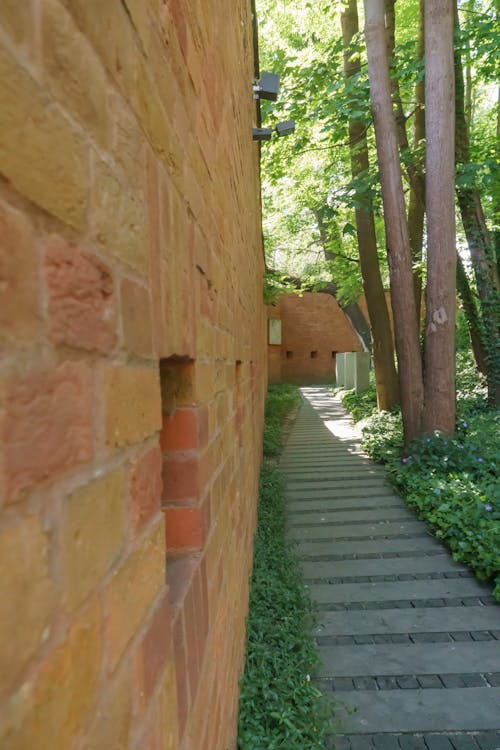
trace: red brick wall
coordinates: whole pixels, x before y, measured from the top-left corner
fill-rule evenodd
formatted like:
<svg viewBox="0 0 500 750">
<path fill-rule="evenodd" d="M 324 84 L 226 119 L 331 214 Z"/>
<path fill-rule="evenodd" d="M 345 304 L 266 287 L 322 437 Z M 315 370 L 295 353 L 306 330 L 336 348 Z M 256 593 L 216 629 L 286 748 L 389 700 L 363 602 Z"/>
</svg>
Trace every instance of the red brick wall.
<svg viewBox="0 0 500 750">
<path fill-rule="evenodd" d="M 283 382 L 299 384 L 333 383 L 335 375 L 335 352 L 361 351 L 361 345 L 350 323 L 334 298 L 329 294 L 305 292 L 302 296 L 291 294 L 280 297 L 276 305 L 268 315 L 272 317 L 280 317 L 282 324 L 282 346 L 268 346 L 268 354 L 270 382 Z M 279 367 L 277 362 L 279 356 Z"/>
<path fill-rule="evenodd" d="M 266 371 L 257 146 L 250 140 L 254 114 L 251 84 L 254 73 L 250 3 L 243 0 L 45 0 L 2 0 L 0 7 L 0 421 L 0 588 L 4 604 L 0 624 L 0 747 L 10 750 L 231 750 L 235 745 L 238 681 L 242 666 Z"/>
</svg>

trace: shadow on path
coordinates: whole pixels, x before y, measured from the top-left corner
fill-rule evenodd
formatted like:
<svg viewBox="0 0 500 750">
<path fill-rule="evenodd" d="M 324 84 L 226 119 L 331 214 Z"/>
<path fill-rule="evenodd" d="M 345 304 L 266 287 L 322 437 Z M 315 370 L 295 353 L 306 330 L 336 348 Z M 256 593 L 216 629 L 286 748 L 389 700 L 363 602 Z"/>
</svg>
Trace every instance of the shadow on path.
<svg viewBox="0 0 500 750">
<path fill-rule="evenodd" d="M 493 602 L 490 588 L 479 584 L 468 570 L 455 562 L 388 484 L 384 471 L 360 450 L 360 434 L 328 387 L 301 388 L 304 401 L 279 461 L 287 482 L 288 536 L 296 541 L 306 583 L 319 609 L 320 619 L 315 635 L 322 662 L 318 680 L 319 689 L 344 704 L 337 713 L 343 733 L 330 737 L 330 746 L 343 750 L 500 750 L 500 607 Z"/>
</svg>

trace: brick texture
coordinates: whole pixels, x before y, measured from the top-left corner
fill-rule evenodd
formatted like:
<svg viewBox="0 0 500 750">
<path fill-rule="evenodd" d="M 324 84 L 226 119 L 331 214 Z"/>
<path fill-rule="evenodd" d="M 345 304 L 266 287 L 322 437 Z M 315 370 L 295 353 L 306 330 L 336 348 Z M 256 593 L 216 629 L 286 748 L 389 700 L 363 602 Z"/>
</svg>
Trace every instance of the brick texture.
<svg viewBox="0 0 500 750">
<path fill-rule="evenodd" d="M 251 85 L 255 74 L 251 4 L 246 0 L 122 0 L 38 0 L 34 2 L 0 1 L 0 396 L 0 586 L 8 606 L 0 613 L 0 746 L 14 750 L 105 750 L 235 750 L 239 677 L 242 673 L 261 442 L 264 391 L 267 379 L 265 309 L 262 302 L 263 255 L 261 246 L 258 147 L 250 137 L 256 114 Z"/>
</svg>

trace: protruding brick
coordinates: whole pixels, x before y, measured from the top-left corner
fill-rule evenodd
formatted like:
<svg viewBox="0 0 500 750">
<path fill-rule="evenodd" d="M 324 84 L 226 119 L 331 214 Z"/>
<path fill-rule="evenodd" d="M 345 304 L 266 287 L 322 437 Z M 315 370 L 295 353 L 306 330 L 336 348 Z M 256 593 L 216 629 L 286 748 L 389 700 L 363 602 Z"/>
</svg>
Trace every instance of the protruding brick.
<svg viewBox="0 0 500 750">
<path fill-rule="evenodd" d="M 39 295 L 37 290 L 38 272 L 38 260 L 31 225 L 22 213 L 6 204 L 0 204 L 0 339 L 13 343 L 36 335 L 39 325 Z"/>
<path fill-rule="evenodd" d="M 132 721 L 132 679 L 130 666 L 127 662 L 118 673 L 107 690 L 95 715 L 95 720 L 81 747 L 81 750 L 120 750 L 128 747 Z"/>
<path fill-rule="evenodd" d="M 82 602 L 99 583 L 119 553 L 124 536 L 127 498 L 125 492 L 124 471 L 118 469 L 101 478 L 91 482 L 75 492 L 64 501 L 62 521 L 63 541 L 62 566 L 65 583 L 65 601 L 69 609 L 73 609 Z"/>
<path fill-rule="evenodd" d="M 76 131 L 58 109 L 48 106 L 38 86 L 28 72 L 17 64 L 5 49 L 0 48 L 0 133 L 0 172 L 9 179 L 20 193 L 71 226 L 82 228 L 85 224 L 88 187 L 87 147 L 83 136 Z"/>
<path fill-rule="evenodd" d="M 51 371 L 33 371 L 27 375 L 11 379 L 3 428 L 5 445 L 5 469 L 7 490 L 13 494 L 38 482 L 54 478 L 58 473 L 73 467 L 90 458 L 93 452 L 92 437 L 92 426 L 91 377 L 89 368 L 82 363 L 66 362 Z"/>
<path fill-rule="evenodd" d="M 48 656 L 34 677 L 20 688 L 19 692 L 13 696 L 4 721 L 0 721 L 0 746 L 14 750 L 24 750 L 35 747 L 39 750 L 52 750 L 56 747 L 71 748 L 82 727 L 93 717 L 98 691 L 101 655 L 101 616 L 98 604 L 94 601 L 81 615 L 78 621 L 72 626 L 67 635 Z"/>
<path fill-rule="evenodd" d="M 106 444 L 113 448 L 140 442 L 161 428 L 161 412 L 160 383 L 157 369 L 136 367 L 116 366 L 106 370 L 104 376 L 105 430 Z"/>
<path fill-rule="evenodd" d="M 79 248 L 70 245 L 60 237 L 52 237 L 46 246 L 45 271 L 48 290 L 49 334 L 54 342 L 61 343 L 77 348 L 107 352 L 112 349 L 116 341 L 113 279 L 108 268 L 95 256 Z"/>
<path fill-rule="evenodd" d="M 54 587 L 51 579 L 49 553 L 49 534 L 43 530 L 40 520 L 34 516 L 27 516 L 14 525 L 5 525 L 0 534 L 0 588 L 5 605 L 0 608 L 0 697 L 15 683 L 21 670 L 50 634 L 50 618 L 54 601 Z"/>
<path fill-rule="evenodd" d="M 134 461 L 131 486 L 131 520 L 135 530 L 142 528 L 154 515 L 161 508 L 162 484 L 162 460 L 160 446 L 155 446 L 144 453 Z"/>
<path fill-rule="evenodd" d="M 153 353 L 152 319 L 151 310 L 151 299 L 148 289 L 128 279 L 124 279 L 121 284 L 120 291 L 124 344 L 125 348 L 131 353 L 143 357 L 152 357 Z"/>
<path fill-rule="evenodd" d="M 31 16 L 29 4 L 15 0 L 3 0 L 0 4 L 0 23 L 12 37 L 17 42 L 22 42 L 31 31 Z"/>
<path fill-rule="evenodd" d="M 106 649 L 109 671 L 113 671 L 138 628 L 164 585 L 165 573 L 165 543 L 160 522 L 150 535 L 146 537 L 139 547 L 132 552 L 114 576 L 104 596 L 105 606 L 106 638 Z"/>
<path fill-rule="evenodd" d="M 103 145 L 107 143 L 108 117 L 108 104 L 106 74 L 93 48 L 76 27 L 70 16 L 57 0 L 43 0 L 41 8 L 41 27 L 43 66 L 51 94 Z"/>
<path fill-rule="evenodd" d="M 149 259 L 144 200 L 140 186 L 135 187 L 139 194 L 134 194 L 128 184 L 115 173 L 106 162 L 96 160 L 94 167 L 93 203 L 91 214 L 92 237 L 103 249 L 107 254 L 118 259 L 144 276 L 148 275 Z"/>
</svg>

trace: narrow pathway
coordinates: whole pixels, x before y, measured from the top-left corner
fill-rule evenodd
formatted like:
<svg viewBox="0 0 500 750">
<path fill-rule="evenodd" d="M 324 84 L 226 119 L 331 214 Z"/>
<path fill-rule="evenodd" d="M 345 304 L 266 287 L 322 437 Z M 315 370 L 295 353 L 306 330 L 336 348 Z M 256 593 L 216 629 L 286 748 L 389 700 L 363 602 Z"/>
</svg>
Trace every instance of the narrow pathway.
<svg viewBox="0 0 500 750">
<path fill-rule="evenodd" d="M 289 436 L 280 464 L 287 481 L 289 536 L 297 541 L 305 579 L 320 610 L 320 623 L 315 634 L 322 662 L 318 683 L 321 689 L 345 706 L 338 713 L 341 733 L 330 738 L 330 746 L 342 750 L 500 750 L 500 608 L 493 601 L 490 588 L 480 585 L 466 568 L 456 564 L 387 483 L 383 470 L 361 452 L 357 430 L 328 388 L 313 387 L 301 389 L 305 400 Z"/>
</svg>

